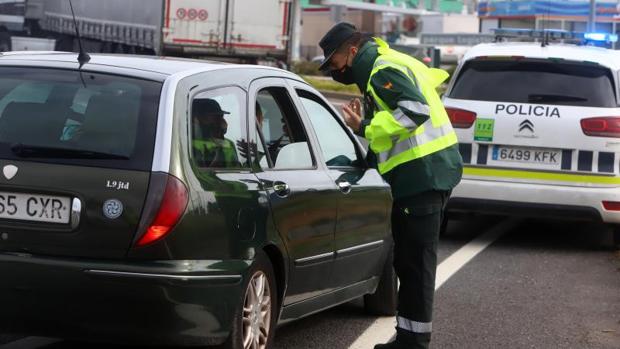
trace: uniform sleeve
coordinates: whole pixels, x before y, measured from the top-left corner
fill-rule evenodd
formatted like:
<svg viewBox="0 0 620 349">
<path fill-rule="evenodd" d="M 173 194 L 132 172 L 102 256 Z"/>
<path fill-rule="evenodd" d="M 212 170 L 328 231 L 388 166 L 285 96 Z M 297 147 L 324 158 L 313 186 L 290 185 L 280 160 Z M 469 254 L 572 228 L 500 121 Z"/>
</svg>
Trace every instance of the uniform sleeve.
<svg viewBox="0 0 620 349">
<path fill-rule="evenodd" d="M 394 110 L 393 116 L 399 123 L 410 131 L 414 130 L 425 122 L 430 118 L 430 109 L 425 98 L 415 84 L 406 76 L 401 72 L 392 68 L 384 68 L 378 72 L 372 77 L 371 82 L 373 88 L 378 96 L 387 104 L 389 108 Z"/>
<path fill-rule="evenodd" d="M 360 127 L 356 132 L 355 130 L 355 134 L 359 136 L 364 137 L 366 127 L 370 125 L 371 121 L 371 120 L 366 118 L 361 121 Z"/>
</svg>

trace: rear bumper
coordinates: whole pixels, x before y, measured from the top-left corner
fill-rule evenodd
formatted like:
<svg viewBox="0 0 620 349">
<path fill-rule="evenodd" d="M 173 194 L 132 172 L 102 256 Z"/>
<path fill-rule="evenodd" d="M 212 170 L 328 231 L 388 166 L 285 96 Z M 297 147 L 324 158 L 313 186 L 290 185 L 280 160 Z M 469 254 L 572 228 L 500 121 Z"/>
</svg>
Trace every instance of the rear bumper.
<svg viewBox="0 0 620 349">
<path fill-rule="evenodd" d="M 233 316 L 241 297 L 242 282 L 250 263 L 246 261 L 168 261 L 127 264 L 42 257 L 20 254 L 0 253 L 0 308 L 2 312 L 0 319 L 0 332 L 16 333 L 82 340 L 131 344 L 162 345 L 201 345 L 220 344 L 228 337 Z"/>
<path fill-rule="evenodd" d="M 620 188 L 610 187 L 583 187 L 525 183 L 505 182 L 464 178 L 454 190 L 448 206 L 448 210 L 539 217 L 599 221 L 607 223 L 620 223 L 620 212 L 608 211 L 603 208 L 602 201 L 620 201 Z"/>
</svg>

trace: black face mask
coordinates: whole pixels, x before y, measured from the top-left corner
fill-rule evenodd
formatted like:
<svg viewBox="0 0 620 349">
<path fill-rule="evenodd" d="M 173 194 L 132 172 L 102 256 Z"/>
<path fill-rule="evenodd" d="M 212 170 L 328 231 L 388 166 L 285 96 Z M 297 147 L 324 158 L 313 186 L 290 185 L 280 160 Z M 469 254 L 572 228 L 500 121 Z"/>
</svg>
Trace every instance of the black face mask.
<svg viewBox="0 0 620 349">
<path fill-rule="evenodd" d="M 342 69 L 335 69 L 330 72 L 331 76 L 333 80 L 343 84 L 348 85 L 355 83 L 355 81 L 353 71 L 351 67 L 346 66 Z"/>
<path fill-rule="evenodd" d="M 338 69 L 333 69 L 330 73 L 333 80 L 343 84 L 348 85 L 355 83 L 355 81 L 353 73 L 352 68 L 346 65 L 346 63 L 349 59 L 349 55 L 347 55 L 347 58 L 345 64 L 342 68 Z"/>
</svg>

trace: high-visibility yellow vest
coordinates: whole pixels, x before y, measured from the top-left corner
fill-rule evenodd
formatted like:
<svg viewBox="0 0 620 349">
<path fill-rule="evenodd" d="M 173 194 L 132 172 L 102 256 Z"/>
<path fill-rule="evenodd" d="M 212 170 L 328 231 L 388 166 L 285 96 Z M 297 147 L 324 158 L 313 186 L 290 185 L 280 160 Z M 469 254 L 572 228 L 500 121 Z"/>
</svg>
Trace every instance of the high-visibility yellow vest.
<svg viewBox="0 0 620 349">
<path fill-rule="evenodd" d="M 370 147 L 377 155 L 379 173 L 384 174 L 401 164 L 429 155 L 447 148 L 457 143 L 457 138 L 441 100 L 435 89 L 448 78 L 449 74 L 441 69 L 429 68 L 423 63 L 410 56 L 391 49 L 382 39 L 374 38 L 378 45 L 378 51 L 379 55 L 375 61 L 367 87 L 367 92 L 371 94 L 379 107 L 379 111 L 376 111 L 370 124 L 365 130 L 365 137 L 369 142 Z M 374 74 L 385 68 L 392 68 L 398 70 L 408 77 L 426 99 L 428 106 L 411 101 L 414 109 L 423 109 L 430 114 L 429 120 L 420 126 L 416 125 L 405 115 L 394 115 L 394 111 L 378 95 L 370 83 Z"/>
<path fill-rule="evenodd" d="M 210 162 L 214 160 L 217 152 L 221 151 L 221 157 L 217 167 L 240 167 L 237 156 L 234 143 L 227 139 L 218 139 L 212 138 L 204 140 L 197 139 L 193 140 L 194 156 L 199 157 L 198 161 L 203 166 L 208 166 Z"/>
</svg>

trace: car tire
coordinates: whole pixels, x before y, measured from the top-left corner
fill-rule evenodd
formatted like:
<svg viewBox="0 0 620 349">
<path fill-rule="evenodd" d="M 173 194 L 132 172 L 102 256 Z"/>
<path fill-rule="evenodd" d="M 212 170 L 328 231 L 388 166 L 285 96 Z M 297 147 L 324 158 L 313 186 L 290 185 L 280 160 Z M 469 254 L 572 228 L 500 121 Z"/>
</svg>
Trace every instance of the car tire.
<svg viewBox="0 0 620 349">
<path fill-rule="evenodd" d="M 391 248 L 385 263 L 380 280 L 375 293 L 364 296 L 364 303 L 365 311 L 371 315 L 384 316 L 393 316 L 397 313 L 398 293 L 398 280 L 393 265 L 393 249 Z"/>
<path fill-rule="evenodd" d="M 612 249 L 616 250 L 620 250 L 620 225 L 615 224 L 617 225 L 612 225 L 611 233 L 612 235 Z"/>
<path fill-rule="evenodd" d="M 11 40 L 10 36 L 8 32 L 2 31 L 4 32 L 0 32 L 0 52 L 6 52 L 11 51 Z"/>
<path fill-rule="evenodd" d="M 279 312 L 279 304 L 276 285 L 275 274 L 272 266 L 268 258 L 263 254 L 258 254 L 248 273 L 248 277 L 244 284 L 241 299 L 233 321 L 231 334 L 224 346 L 225 348 L 236 349 L 257 348 L 262 349 L 271 347 L 272 345 L 276 324 L 276 316 Z M 258 346 L 251 346 L 252 341 L 258 342 Z"/>
</svg>

